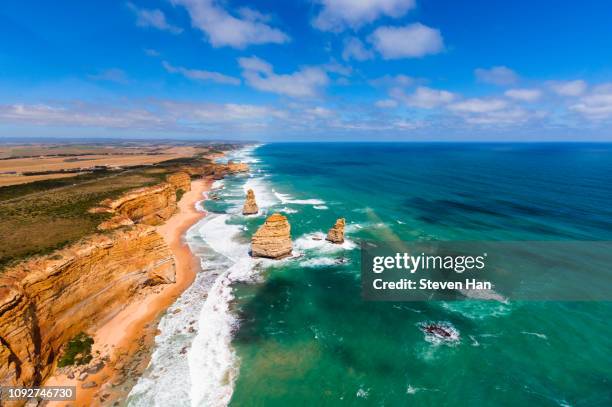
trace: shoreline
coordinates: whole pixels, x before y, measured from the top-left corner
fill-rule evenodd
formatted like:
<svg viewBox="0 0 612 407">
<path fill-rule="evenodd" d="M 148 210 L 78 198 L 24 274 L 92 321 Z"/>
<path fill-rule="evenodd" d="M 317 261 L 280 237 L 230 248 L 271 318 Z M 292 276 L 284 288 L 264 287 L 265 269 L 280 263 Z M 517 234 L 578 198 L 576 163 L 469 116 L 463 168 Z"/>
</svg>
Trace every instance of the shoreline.
<svg viewBox="0 0 612 407">
<path fill-rule="evenodd" d="M 77 400 L 69 404 L 75 406 L 88 406 L 96 404 L 111 404 L 117 401 L 124 400 L 135 382 L 130 384 L 134 371 L 144 370 L 150 358 L 150 349 L 156 335 L 158 321 L 168 307 L 174 303 L 180 294 L 192 284 L 200 267 L 199 259 L 192 253 L 183 238 L 188 229 L 207 214 L 195 208 L 196 203 L 205 199 L 203 194 L 209 191 L 213 181 L 209 178 L 203 178 L 191 182 L 191 190 L 185 193 L 177 205 L 179 210 L 163 224 L 155 228 L 174 254 L 176 265 L 176 283 L 148 288 L 134 297 L 132 301 L 101 325 L 91 330 L 90 334 L 94 339 L 92 354 L 99 353 L 102 357 L 108 356 L 109 360 L 100 371 L 89 375 L 85 380 L 70 379 L 64 374 L 55 373 L 44 384 L 48 386 L 77 386 Z M 49 403 L 48 406 L 66 406 L 66 401 Z M 84 389 L 81 386 L 92 381 L 96 383 L 95 387 Z"/>
</svg>

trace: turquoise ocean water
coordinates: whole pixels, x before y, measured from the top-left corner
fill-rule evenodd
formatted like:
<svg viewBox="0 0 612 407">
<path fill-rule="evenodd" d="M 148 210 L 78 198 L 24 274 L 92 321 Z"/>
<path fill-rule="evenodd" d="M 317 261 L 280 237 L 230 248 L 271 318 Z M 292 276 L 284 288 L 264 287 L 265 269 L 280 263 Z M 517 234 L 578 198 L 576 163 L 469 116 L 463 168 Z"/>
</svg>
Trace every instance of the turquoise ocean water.
<svg viewBox="0 0 612 407">
<path fill-rule="evenodd" d="M 205 299 L 186 292 L 184 308 L 191 304 L 199 330 L 183 342 L 189 349 L 184 364 L 165 375 L 184 377 L 175 384 L 184 388 L 184 405 L 283 406 L 341 405 L 356 406 L 519 406 L 612 406 L 612 326 L 610 322 L 612 303 L 606 302 L 365 302 L 361 299 L 358 242 L 363 239 L 388 240 L 612 240 L 612 145 L 598 144 L 270 144 L 237 153 L 236 158 L 248 161 L 254 170 L 250 176 L 229 178 L 215 185 L 218 198 L 204 204 L 211 214 L 190 231 L 190 244 L 207 265 L 218 264 L 215 283 Z M 269 213 L 284 212 L 291 224 L 296 258 L 279 261 L 256 261 L 248 257 L 249 238 Z M 431 320 L 451 324 L 460 334 L 460 342 L 437 343 L 424 336 L 418 325 Z M 340 247 L 311 238 L 325 232 L 339 216 L 347 219 L 347 242 Z M 264 214 L 244 218 L 239 212 L 246 188 L 253 188 Z M 149 371 L 132 398 L 135 406 L 165 373 Z M 178 339 L 169 334 L 156 350 L 161 354 L 167 344 Z"/>
</svg>

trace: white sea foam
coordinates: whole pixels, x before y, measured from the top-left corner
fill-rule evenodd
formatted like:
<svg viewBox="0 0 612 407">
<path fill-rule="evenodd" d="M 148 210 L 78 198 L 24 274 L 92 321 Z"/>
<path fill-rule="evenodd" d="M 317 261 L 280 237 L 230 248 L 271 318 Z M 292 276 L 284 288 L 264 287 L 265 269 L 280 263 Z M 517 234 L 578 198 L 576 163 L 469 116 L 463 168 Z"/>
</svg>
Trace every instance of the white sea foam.
<svg viewBox="0 0 612 407">
<path fill-rule="evenodd" d="M 224 181 L 222 180 L 216 180 L 212 183 L 211 188 L 212 189 L 220 189 L 224 187 Z"/>
<path fill-rule="evenodd" d="M 343 244 L 335 244 L 325 240 L 325 234 L 322 232 L 316 232 L 303 235 L 294 241 L 294 248 L 301 253 L 307 251 L 318 251 L 322 253 L 332 253 L 344 250 L 354 250 L 358 245 L 351 240 L 346 238 Z"/>
<path fill-rule="evenodd" d="M 193 285 L 183 293 L 161 321 L 159 326 L 161 333 L 156 338 L 156 343 L 150 366 L 129 395 L 129 406 L 224 406 L 228 404 L 233 392 L 234 382 L 238 374 L 239 361 L 231 345 L 232 335 L 238 321 L 229 309 L 233 297 L 231 284 L 238 281 L 254 281 L 258 276 L 254 260 L 248 255 L 249 245 L 238 238 L 245 226 L 229 224 L 232 214 L 210 214 L 187 232 L 187 239 L 193 252 L 200 257 L 204 272 L 198 274 Z M 276 204 L 276 199 L 259 179 L 249 178 L 246 183 L 255 189 L 259 205 Z M 213 188 L 224 188 L 222 195 L 240 197 L 240 190 L 233 187 L 229 191 L 223 181 L 216 181 Z M 231 153 L 228 158 L 248 162 L 256 162 L 249 159 L 249 151 Z M 233 203 L 235 207 L 242 207 L 242 200 L 235 199 Z M 193 329 L 197 320 L 197 331 Z M 174 313 L 180 307 L 182 312 Z"/>
<path fill-rule="evenodd" d="M 324 205 L 314 205 L 313 208 L 319 210 L 325 210 L 329 209 L 328 206 Z"/>
<path fill-rule="evenodd" d="M 527 335 L 535 336 L 541 339 L 547 340 L 548 339 L 546 335 L 542 333 L 532 332 L 523 331 L 520 333 Z"/>
<path fill-rule="evenodd" d="M 244 195 L 250 188 L 254 191 L 256 199 L 257 204 L 259 208 L 268 208 L 276 205 L 278 201 L 272 191 L 267 182 L 260 177 L 250 177 L 246 182 L 243 187 Z"/>
<path fill-rule="evenodd" d="M 312 205 L 324 205 L 325 201 L 318 199 L 304 199 L 306 200 L 295 199 L 290 195 L 280 193 L 274 190 L 272 190 L 277 199 L 284 205 L 289 204 Z"/>
<path fill-rule="evenodd" d="M 279 210 L 279 211 L 284 213 L 291 214 L 297 213 L 298 211 L 294 209 L 286 207 L 284 207 Z"/>
<path fill-rule="evenodd" d="M 317 258 L 314 258 L 306 260 L 300 262 L 299 265 L 303 267 L 313 267 L 311 268 L 321 267 L 332 266 L 340 264 L 345 264 L 347 263 L 342 263 L 337 259 L 326 257 L 321 257 Z"/>
<path fill-rule="evenodd" d="M 345 226 L 345 232 L 347 233 L 351 233 L 361 229 L 363 229 L 363 228 L 360 224 L 356 223 L 350 223 Z"/>
</svg>

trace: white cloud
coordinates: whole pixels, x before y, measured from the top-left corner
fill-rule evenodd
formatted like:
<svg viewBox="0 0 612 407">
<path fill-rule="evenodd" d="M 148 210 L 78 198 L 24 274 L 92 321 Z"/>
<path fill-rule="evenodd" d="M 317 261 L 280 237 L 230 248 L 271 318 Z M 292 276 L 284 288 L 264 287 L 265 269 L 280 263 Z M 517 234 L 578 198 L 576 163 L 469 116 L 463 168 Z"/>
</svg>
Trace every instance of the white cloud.
<svg viewBox="0 0 612 407">
<path fill-rule="evenodd" d="M 153 126 L 161 121 L 158 117 L 145 109 L 136 108 L 123 110 L 110 107 L 91 106 L 83 103 L 69 105 L 27 104 L 0 105 L 0 118 L 4 121 L 15 123 L 24 123 L 38 125 L 59 125 L 66 126 L 124 128 Z"/>
<path fill-rule="evenodd" d="M 137 19 L 136 24 L 141 27 L 152 27 L 160 30 L 167 31 L 174 34 L 178 34 L 184 31 L 180 28 L 172 25 L 168 23 L 164 14 L 160 9 L 146 9 L 140 8 L 128 1 L 127 5 L 133 12 L 136 16 Z"/>
<path fill-rule="evenodd" d="M 351 37 L 344 41 L 344 49 L 342 53 L 342 59 L 347 60 L 353 59 L 358 61 L 362 61 L 370 59 L 373 57 L 373 52 L 365 47 L 362 41 L 355 37 Z"/>
<path fill-rule="evenodd" d="M 122 129 L 132 130 L 139 129 L 189 132 L 209 129 L 216 131 L 220 129 L 229 129 L 250 130 L 264 127 L 275 121 L 285 120 L 287 112 L 267 106 L 230 103 L 226 104 L 179 102 L 166 100 L 156 100 L 151 102 L 123 105 L 104 105 L 81 102 L 50 105 L 46 104 L 22 104 L 0 105 L 0 120 L 5 123 L 47 126 L 55 126 L 83 128 Z"/>
<path fill-rule="evenodd" d="M 182 67 L 177 67 L 173 66 L 166 61 L 163 61 L 162 64 L 165 70 L 170 73 L 177 73 L 182 75 L 189 79 L 199 81 L 211 81 L 223 84 L 235 85 L 239 85 L 241 81 L 237 78 L 216 72 L 202 70 L 190 69 Z"/>
<path fill-rule="evenodd" d="M 379 107 L 380 108 L 394 108 L 398 106 L 398 102 L 396 100 L 390 99 L 382 99 L 384 100 L 379 100 L 375 102 L 375 106 Z"/>
<path fill-rule="evenodd" d="M 383 16 L 397 18 L 402 16 L 409 10 L 416 6 L 415 0 L 317 0 L 322 6 L 321 12 L 317 15 L 313 21 L 313 26 L 321 30 L 328 31 L 339 32 L 349 27 L 355 29 L 365 24 L 370 23 Z"/>
<path fill-rule="evenodd" d="M 503 109 L 507 107 L 508 103 L 501 99 L 485 99 L 474 98 L 461 101 L 448 106 L 449 110 L 458 112 L 473 113 L 482 113 L 496 111 Z"/>
<path fill-rule="evenodd" d="M 466 123 L 476 125 L 483 125 L 506 126 L 521 124 L 532 119 L 545 117 L 545 113 L 538 111 L 530 111 L 513 105 L 502 99 L 491 99 L 471 98 L 448 105 L 447 109 L 462 118 Z"/>
<path fill-rule="evenodd" d="M 602 120 L 612 118 L 612 84 L 603 84 L 594 88 L 592 92 L 580 98 L 578 102 L 570 106 L 569 109 L 579 113 L 591 120 Z"/>
<path fill-rule="evenodd" d="M 548 84 L 553 91 L 559 95 L 564 96 L 578 96 L 584 93 L 587 89 L 587 85 L 585 81 L 581 80 L 574 80 L 572 81 L 552 81 L 548 83 Z"/>
<path fill-rule="evenodd" d="M 206 34 L 212 46 L 217 47 L 227 46 L 242 49 L 251 44 L 284 43 L 289 41 L 289 37 L 281 31 L 272 27 L 262 20 L 263 15 L 250 8 L 247 13 L 242 9 L 242 18 L 234 17 L 215 0 L 171 0 L 174 5 L 184 6 L 188 11 L 193 26 Z"/>
<path fill-rule="evenodd" d="M 390 75 L 386 75 L 369 81 L 370 85 L 375 86 L 386 86 L 403 87 L 412 86 L 416 82 L 415 78 L 403 74 L 399 74 L 394 76 Z"/>
<path fill-rule="evenodd" d="M 419 23 L 415 23 L 405 26 L 399 27 L 383 26 L 378 28 L 370 35 L 369 40 L 384 59 L 417 58 L 427 55 L 440 53 L 444 48 L 443 38 L 439 30 L 431 28 Z"/>
<path fill-rule="evenodd" d="M 511 85 L 518 81 L 518 75 L 514 71 L 509 68 L 505 66 L 497 66 L 489 69 L 479 68 L 475 70 L 475 75 L 478 81 L 482 82 L 487 83 L 504 86 Z"/>
<path fill-rule="evenodd" d="M 157 57 L 161 55 L 159 51 L 156 50 L 151 48 L 146 48 L 145 47 L 144 52 L 147 56 L 153 57 Z"/>
<path fill-rule="evenodd" d="M 542 93 L 539 89 L 528 89 L 524 88 L 522 89 L 519 88 L 507 90 L 504 94 L 508 97 L 517 100 L 529 102 L 536 101 L 541 97 Z"/>
<path fill-rule="evenodd" d="M 262 91 L 275 93 L 295 97 L 311 97 L 317 95 L 321 89 L 329 83 L 329 79 L 324 69 L 317 67 L 305 67 L 291 74 L 278 74 L 274 73 L 273 67 L 265 61 L 256 57 L 239 58 L 239 63 L 243 70 L 243 76 L 248 84 L 252 87 Z"/>
<path fill-rule="evenodd" d="M 395 88 L 390 91 L 390 95 L 394 98 L 410 106 L 419 108 L 432 109 L 452 102 L 456 97 L 456 95 L 450 92 L 443 90 L 438 90 L 426 87 L 420 86 L 411 94 L 405 94 L 400 88 Z"/>
<path fill-rule="evenodd" d="M 126 73 L 122 69 L 112 68 L 111 69 L 103 70 L 96 74 L 88 75 L 88 78 L 92 80 L 101 81 L 113 82 L 123 84 L 128 84 L 129 80 Z"/>
<path fill-rule="evenodd" d="M 478 114 L 470 115 L 464 117 L 465 121 L 470 124 L 481 125 L 514 125 L 526 122 L 528 120 L 534 117 L 539 117 L 539 114 L 534 115 L 526 110 L 519 108 L 510 108 L 510 109 L 490 111 Z"/>
</svg>

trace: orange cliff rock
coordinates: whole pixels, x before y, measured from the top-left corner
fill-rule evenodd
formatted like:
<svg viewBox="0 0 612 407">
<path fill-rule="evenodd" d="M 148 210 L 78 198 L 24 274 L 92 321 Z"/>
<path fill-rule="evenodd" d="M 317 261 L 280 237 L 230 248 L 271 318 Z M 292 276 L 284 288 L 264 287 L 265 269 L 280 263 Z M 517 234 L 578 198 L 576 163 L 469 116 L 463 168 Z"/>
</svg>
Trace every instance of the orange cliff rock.
<svg viewBox="0 0 612 407">
<path fill-rule="evenodd" d="M 247 192 L 246 199 L 243 208 L 243 212 L 242 210 L 243 215 L 248 215 L 257 214 L 258 212 L 258 208 L 255 197 L 254 191 L 250 188 Z"/>
<path fill-rule="evenodd" d="M 277 259 L 291 255 L 292 249 L 292 243 L 290 233 L 290 225 L 286 217 L 278 213 L 275 213 L 267 218 L 265 222 L 256 232 L 252 237 L 252 257 L 264 257 Z"/>
<path fill-rule="evenodd" d="M 226 175 L 231 174 L 245 173 L 250 171 L 248 164 L 244 163 L 235 162 L 230 160 L 227 164 L 215 163 L 207 165 L 203 170 L 203 175 L 211 175 L 213 179 L 218 180 L 223 179 Z"/>
<path fill-rule="evenodd" d="M 190 175 L 186 172 L 177 172 L 172 174 L 171 174 L 166 177 L 166 181 L 172 185 L 173 185 L 176 190 L 182 189 L 185 193 L 191 190 L 191 179 Z"/>
<path fill-rule="evenodd" d="M 340 218 L 336 220 L 334 227 L 329 229 L 326 239 L 327 240 L 333 243 L 340 244 L 344 243 L 344 238 L 345 220 L 344 218 Z"/>
<path fill-rule="evenodd" d="M 244 163 L 236 162 L 229 160 L 226 166 L 228 172 L 233 174 L 236 173 L 244 173 L 249 171 L 250 169 L 248 165 L 249 164 Z"/>
<path fill-rule="evenodd" d="M 134 223 L 141 223 L 151 225 L 159 225 L 172 216 L 176 210 L 176 190 L 173 184 L 167 183 L 162 183 L 154 186 L 136 189 L 129 192 L 116 199 L 108 199 L 102 202 L 100 207 L 94 208 L 90 212 L 104 212 L 116 214 L 111 220 L 103 223 L 97 228 L 100 230 L 107 230 L 116 227 L 122 226 L 127 222 L 125 218 Z"/>
<path fill-rule="evenodd" d="M 152 226 L 136 225 L 131 228 L 93 236 L 49 255 L 32 259 L 4 271 L 0 276 L 0 367 L 0 385 L 25 386 L 39 385 L 49 376 L 62 346 L 79 332 L 86 330 L 116 313 L 136 295 L 145 286 L 175 282 L 175 262 L 172 253 L 162 238 Z"/>
</svg>

